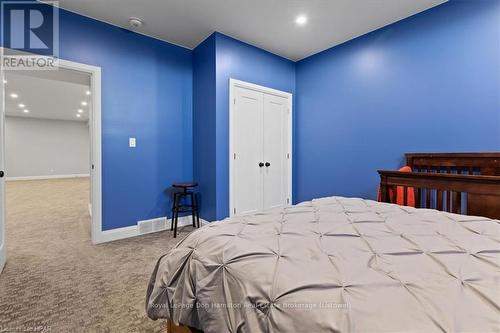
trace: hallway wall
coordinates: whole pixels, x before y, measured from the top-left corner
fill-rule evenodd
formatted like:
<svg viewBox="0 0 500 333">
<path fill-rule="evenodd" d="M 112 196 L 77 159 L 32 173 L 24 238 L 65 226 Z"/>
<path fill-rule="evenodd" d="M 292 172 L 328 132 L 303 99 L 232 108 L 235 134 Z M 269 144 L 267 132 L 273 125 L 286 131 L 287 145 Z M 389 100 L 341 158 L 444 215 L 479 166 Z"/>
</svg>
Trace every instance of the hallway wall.
<svg viewBox="0 0 500 333">
<path fill-rule="evenodd" d="M 14 177 L 30 177 L 76 175 L 89 174 L 90 158 L 90 148 L 89 127 L 87 122 L 83 122 L 15 117 L 5 117 L 5 139 L 6 171 L 7 179 Z"/>
</svg>

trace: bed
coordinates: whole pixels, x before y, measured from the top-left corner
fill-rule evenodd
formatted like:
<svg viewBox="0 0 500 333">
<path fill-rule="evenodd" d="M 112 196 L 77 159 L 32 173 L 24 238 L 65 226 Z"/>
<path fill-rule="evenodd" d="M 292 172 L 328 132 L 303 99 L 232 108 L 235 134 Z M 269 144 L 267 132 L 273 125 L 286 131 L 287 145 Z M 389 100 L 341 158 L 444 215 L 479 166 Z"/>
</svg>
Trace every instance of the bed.
<svg viewBox="0 0 500 333">
<path fill-rule="evenodd" d="M 147 291 L 146 310 L 151 319 L 168 319 L 171 330 L 217 332 L 500 332 L 500 222 L 494 219 L 403 206 L 354 198 L 328 197 L 250 216 L 236 217 L 210 224 L 192 233 L 157 262 Z"/>
</svg>

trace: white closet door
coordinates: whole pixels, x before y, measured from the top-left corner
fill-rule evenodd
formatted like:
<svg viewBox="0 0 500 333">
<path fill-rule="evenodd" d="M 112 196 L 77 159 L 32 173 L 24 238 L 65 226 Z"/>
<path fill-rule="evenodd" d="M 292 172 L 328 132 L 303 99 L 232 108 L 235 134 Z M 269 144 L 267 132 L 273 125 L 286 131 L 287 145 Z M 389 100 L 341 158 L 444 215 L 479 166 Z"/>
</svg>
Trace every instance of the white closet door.
<svg viewBox="0 0 500 333">
<path fill-rule="evenodd" d="M 288 99 L 272 95 L 264 94 L 264 131 L 264 160 L 265 164 L 264 177 L 264 210 L 279 207 L 287 205 L 288 163 L 287 157 L 288 151 Z"/>
<path fill-rule="evenodd" d="M 255 91 L 243 88 L 237 87 L 235 91 L 235 101 L 233 119 L 233 134 L 234 162 L 233 166 L 234 170 L 233 187 L 235 201 L 234 204 L 235 214 L 248 214 L 258 212 L 263 209 L 263 181 L 264 167 L 258 166 L 263 160 L 263 94 Z"/>
</svg>

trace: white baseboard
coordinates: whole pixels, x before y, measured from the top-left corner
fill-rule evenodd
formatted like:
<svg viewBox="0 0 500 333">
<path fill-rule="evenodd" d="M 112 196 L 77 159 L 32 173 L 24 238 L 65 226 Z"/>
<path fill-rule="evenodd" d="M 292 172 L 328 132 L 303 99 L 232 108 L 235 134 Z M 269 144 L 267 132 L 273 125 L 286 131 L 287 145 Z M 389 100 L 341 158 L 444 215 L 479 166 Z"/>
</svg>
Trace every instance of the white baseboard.
<svg viewBox="0 0 500 333">
<path fill-rule="evenodd" d="M 100 244 L 98 243 L 103 243 L 133 237 L 138 235 L 137 227 L 135 224 L 134 226 L 124 227 L 110 230 L 102 231 L 98 236 L 95 243 Z"/>
<path fill-rule="evenodd" d="M 132 226 L 103 231 L 96 238 L 95 244 L 99 244 L 119 240 L 138 236 L 140 235 L 138 229 L 137 225 Z M 179 217 L 178 224 L 178 228 L 190 225 L 192 225 L 192 221 L 191 216 L 185 216 Z M 168 219 L 165 229 L 156 231 L 157 232 L 169 230 L 171 221 L 172 220 Z M 200 219 L 200 225 L 203 226 L 210 223 L 206 220 Z"/>
<path fill-rule="evenodd" d="M 179 217 L 178 224 L 178 228 L 192 225 L 192 217 L 190 216 L 182 216 L 184 217 Z M 211 222 L 209 222 L 200 218 L 200 227 L 201 227 Z M 170 228 L 171 221 L 170 218 L 167 222 L 168 228 Z"/>
<path fill-rule="evenodd" d="M 55 179 L 76 178 L 81 178 L 90 177 L 90 174 L 72 174 L 68 175 L 56 175 L 36 176 L 16 177 L 6 177 L 6 181 L 15 181 L 34 180 L 42 180 Z"/>
</svg>

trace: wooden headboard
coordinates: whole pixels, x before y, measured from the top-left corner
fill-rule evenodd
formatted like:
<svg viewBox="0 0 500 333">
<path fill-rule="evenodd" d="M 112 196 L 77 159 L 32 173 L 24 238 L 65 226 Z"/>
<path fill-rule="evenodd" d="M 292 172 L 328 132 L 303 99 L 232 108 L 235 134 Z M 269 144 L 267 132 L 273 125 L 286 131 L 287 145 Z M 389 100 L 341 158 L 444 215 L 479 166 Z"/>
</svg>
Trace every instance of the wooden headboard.
<svg viewBox="0 0 500 333">
<path fill-rule="evenodd" d="M 405 154 L 407 165 L 412 167 L 413 171 L 418 172 L 431 172 L 439 167 L 442 172 L 451 173 L 487 175 L 496 176 L 500 176 L 500 153 L 496 152 L 490 152 L 488 153 L 409 153 Z"/>
<path fill-rule="evenodd" d="M 411 153 L 405 154 L 407 163 L 412 169 L 413 173 L 406 173 L 395 171 L 379 170 L 381 181 L 380 185 L 381 191 L 381 201 L 390 202 L 389 187 L 400 186 L 407 188 L 412 187 L 415 193 L 415 205 L 419 208 L 429 208 L 462 214 L 483 216 L 500 219 L 500 153 L 496 152 L 489 153 Z M 407 204 L 406 189 L 404 201 Z"/>
</svg>

